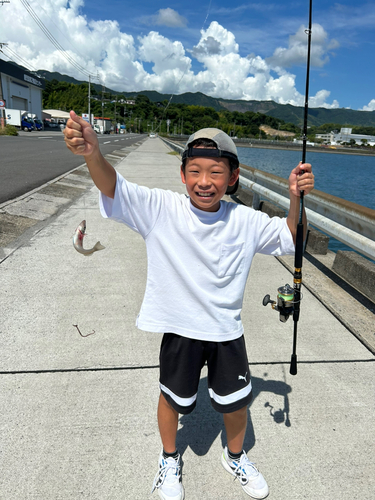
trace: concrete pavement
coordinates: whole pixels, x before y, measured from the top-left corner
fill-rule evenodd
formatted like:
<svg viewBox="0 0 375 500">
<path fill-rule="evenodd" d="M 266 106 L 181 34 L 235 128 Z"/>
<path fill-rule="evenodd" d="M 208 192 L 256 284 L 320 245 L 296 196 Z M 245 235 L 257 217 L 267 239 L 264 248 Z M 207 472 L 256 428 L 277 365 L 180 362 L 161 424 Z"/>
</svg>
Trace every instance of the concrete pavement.
<svg viewBox="0 0 375 500">
<path fill-rule="evenodd" d="M 98 208 L 98 191 L 90 186 L 74 201 L 61 209 L 21 246 L 9 251 L 0 266 L 1 282 L 1 368 L 0 381 L 1 435 L 0 500 L 77 500 L 140 500 L 158 498 L 150 493 L 161 446 L 156 419 L 158 392 L 158 355 L 161 335 L 138 331 L 134 325 L 142 300 L 146 277 L 146 253 L 142 238 L 124 226 L 101 218 Z M 262 306 L 262 297 L 268 293 L 274 296 L 279 285 L 293 281 L 290 273 L 273 257 L 257 256 L 252 267 L 244 301 L 243 320 L 255 396 L 249 410 L 249 423 L 245 446 L 250 458 L 256 462 L 270 485 L 270 499 L 281 500 L 317 499 L 350 500 L 357 498 L 374 498 L 375 485 L 374 402 L 374 356 L 305 288 L 299 325 L 297 377 L 289 374 L 293 324 L 279 322 L 277 313 Z M 184 461 L 183 478 L 187 500 L 212 500 L 249 498 L 219 463 L 225 436 L 222 419 L 210 406 L 204 369 L 196 411 L 179 419 L 178 445 Z M 159 139 L 148 139 L 116 165 L 117 170 L 130 180 L 140 184 L 185 192 L 179 176 L 179 161 Z M 75 228 L 85 218 L 88 232 L 83 246 L 90 247 L 99 239 L 106 249 L 86 258 L 73 250 L 72 239 Z"/>
</svg>

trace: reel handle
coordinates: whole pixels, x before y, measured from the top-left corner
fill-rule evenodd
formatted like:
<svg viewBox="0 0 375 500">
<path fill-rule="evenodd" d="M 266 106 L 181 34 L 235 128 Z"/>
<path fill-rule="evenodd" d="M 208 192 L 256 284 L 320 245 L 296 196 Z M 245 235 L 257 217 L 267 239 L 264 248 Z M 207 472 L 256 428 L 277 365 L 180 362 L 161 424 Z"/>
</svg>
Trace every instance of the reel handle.
<svg viewBox="0 0 375 500">
<path fill-rule="evenodd" d="M 269 294 L 267 294 L 263 299 L 263 306 L 267 306 L 270 302 L 271 304 L 271 305 L 276 303 L 273 299 L 272 301 Z"/>
</svg>

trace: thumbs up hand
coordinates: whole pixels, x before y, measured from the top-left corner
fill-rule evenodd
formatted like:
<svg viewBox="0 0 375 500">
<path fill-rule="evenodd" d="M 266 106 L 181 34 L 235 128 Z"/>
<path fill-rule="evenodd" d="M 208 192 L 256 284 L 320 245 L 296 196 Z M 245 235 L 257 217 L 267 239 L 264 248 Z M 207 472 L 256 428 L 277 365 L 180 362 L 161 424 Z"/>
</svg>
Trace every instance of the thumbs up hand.
<svg viewBox="0 0 375 500">
<path fill-rule="evenodd" d="M 95 132 L 89 123 L 84 120 L 73 111 L 70 111 L 70 117 L 63 132 L 65 137 L 65 141 L 68 148 L 76 155 L 89 156 L 93 153 L 99 151 L 99 143 Z"/>
</svg>

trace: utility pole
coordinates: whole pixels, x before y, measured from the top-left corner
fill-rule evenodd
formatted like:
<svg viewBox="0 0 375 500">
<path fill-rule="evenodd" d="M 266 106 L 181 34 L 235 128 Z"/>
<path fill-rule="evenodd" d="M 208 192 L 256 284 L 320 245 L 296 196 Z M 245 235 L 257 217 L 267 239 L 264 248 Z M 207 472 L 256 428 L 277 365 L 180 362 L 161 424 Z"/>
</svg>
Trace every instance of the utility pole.
<svg viewBox="0 0 375 500">
<path fill-rule="evenodd" d="M 0 99 L 4 100 L 3 99 L 2 88 L 1 81 L 0 83 Z M 0 52 L 2 52 L 2 50 L 1 50 L 3 46 L 7 46 L 9 44 L 7 43 L 0 43 Z"/>
<path fill-rule="evenodd" d="M 104 88 L 105 88 L 103 84 L 102 87 L 102 125 L 101 134 L 104 134 Z"/>
<path fill-rule="evenodd" d="M 116 113 L 117 97 L 116 95 L 115 106 L 115 110 L 114 114 L 115 122 L 115 132 L 117 135 L 117 128 Z"/>
<path fill-rule="evenodd" d="M 4 128 L 5 126 L 5 112 L 4 108 L 0 108 L 0 112 L 1 128 Z M 4 3 L 10 3 L 10 0 L 0 0 L 1 7 L 2 5 L 3 7 Z M 8 45 L 8 43 L 0 43 L 0 52 L 2 52 L 2 47 Z M 2 86 L 0 81 L 0 99 L 2 99 Z"/>
<path fill-rule="evenodd" d="M 88 96 L 88 110 L 89 120 L 89 124 L 92 125 L 91 122 L 91 85 L 90 87 L 91 81 L 91 76 L 89 73 L 89 79 Z"/>
</svg>

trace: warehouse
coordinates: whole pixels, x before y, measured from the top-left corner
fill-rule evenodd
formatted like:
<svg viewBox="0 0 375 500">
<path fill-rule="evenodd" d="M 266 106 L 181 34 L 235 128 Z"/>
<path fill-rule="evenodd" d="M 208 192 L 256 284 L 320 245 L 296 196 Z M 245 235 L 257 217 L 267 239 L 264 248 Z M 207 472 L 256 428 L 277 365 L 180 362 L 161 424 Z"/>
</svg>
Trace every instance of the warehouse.
<svg viewBox="0 0 375 500">
<path fill-rule="evenodd" d="M 43 79 L 21 67 L 12 63 L 0 59 L 0 99 L 5 101 L 5 108 L 22 110 L 40 117 L 42 116 L 42 92 L 45 87 L 45 83 Z"/>
</svg>

